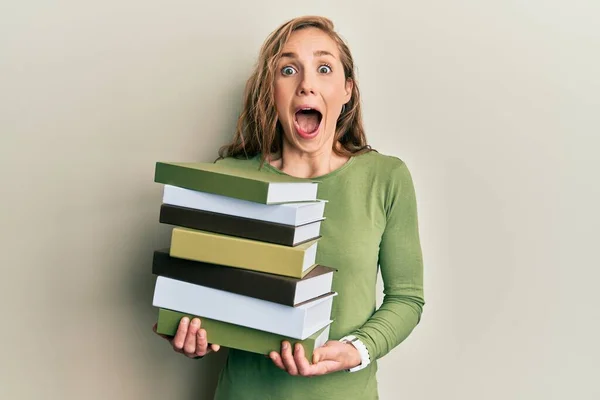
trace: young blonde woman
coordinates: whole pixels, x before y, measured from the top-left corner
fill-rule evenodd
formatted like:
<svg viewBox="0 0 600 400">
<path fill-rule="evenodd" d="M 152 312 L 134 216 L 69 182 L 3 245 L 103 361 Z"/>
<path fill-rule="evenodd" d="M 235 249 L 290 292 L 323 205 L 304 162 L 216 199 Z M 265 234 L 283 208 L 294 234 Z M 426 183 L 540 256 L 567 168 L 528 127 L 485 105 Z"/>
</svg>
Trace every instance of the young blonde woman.
<svg viewBox="0 0 600 400">
<path fill-rule="evenodd" d="M 362 122 L 360 99 L 351 52 L 335 31 L 331 20 L 319 17 L 302 17 L 287 22 L 272 33 L 262 47 L 257 65 L 246 86 L 244 107 L 232 142 L 220 150 L 218 161 L 241 167 L 312 179 L 319 182 L 319 197 L 328 200 L 317 257 L 319 263 L 337 268 L 332 289 L 339 293 L 334 302 L 330 339 L 309 361 L 301 348 L 285 341 L 279 351 L 266 356 L 230 349 L 226 365 L 220 375 L 215 400 L 316 400 L 377 399 L 377 361 L 405 339 L 419 323 L 424 305 L 422 255 L 419 236 L 415 193 L 410 173 L 405 163 L 397 157 L 383 155 L 368 147 Z M 198 357 L 219 349 L 218 344 L 210 344 L 210 333 L 201 328 L 201 321 L 197 318 L 192 321 L 183 318 L 175 338 L 169 338 L 175 350 L 190 357 Z M 376 308 L 376 282 L 379 267 L 384 281 L 384 299 L 381 307 Z"/>
</svg>

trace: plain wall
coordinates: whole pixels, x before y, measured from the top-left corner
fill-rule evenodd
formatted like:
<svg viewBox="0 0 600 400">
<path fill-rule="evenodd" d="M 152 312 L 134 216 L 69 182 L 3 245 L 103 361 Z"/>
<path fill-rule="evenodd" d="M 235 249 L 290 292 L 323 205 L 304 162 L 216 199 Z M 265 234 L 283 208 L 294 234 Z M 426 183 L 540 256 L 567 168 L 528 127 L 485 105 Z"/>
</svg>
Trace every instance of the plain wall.
<svg viewBox="0 0 600 400">
<path fill-rule="evenodd" d="M 413 174 L 418 198 L 421 234 L 425 264 L 426 304 L 422 322 L 407 340 L 380 361 L 380 399 L 532 399 L 599 399 L 600 318 L 598 240 L 598 185 L 600 33 L 598 1 L 486 1 L 418 2 L 276 1 L 105 1 L 36 1 L 4 2 L 0 7 L 0 227 L 1 268 L 0 399 L 208 399 L 227 351 L 201 361 L 185 359 L 150 331 L 157 312 L 151 305 L 154 278 L 151 274 L 152 250 L 169 245 L 169 229 L 157 223 L 162 187 L 153 182 L 154 163 L 160 160 L 209 161 L 232 135 L 244 85 L 263 39 L 279 24 L 297 15 L 318 14 L 330 17 L 350 44 L 357 64 L 368 138 L 375 149 L 404 159 Z"/>
</svg>

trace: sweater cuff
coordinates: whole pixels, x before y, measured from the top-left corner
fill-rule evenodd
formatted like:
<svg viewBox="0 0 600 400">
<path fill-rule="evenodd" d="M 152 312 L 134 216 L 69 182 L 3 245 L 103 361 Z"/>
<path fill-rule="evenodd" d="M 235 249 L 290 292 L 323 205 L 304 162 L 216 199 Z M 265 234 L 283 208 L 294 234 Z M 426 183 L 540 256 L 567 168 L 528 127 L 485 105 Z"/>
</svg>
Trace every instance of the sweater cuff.
<svg viewBox="0 0 600 400">
<path fill-rule="evenodd" d="M 353 335 L 361 341 L 365 346 L 368 352 L 370 361 L 372 364 L 377 358 L 375 352 L 375 348 L 376 348 L 374 343 L 369 336 L 365 334 L 362 330 L 358 329 L 349 333 L 349 335 Z"/>
</svg>

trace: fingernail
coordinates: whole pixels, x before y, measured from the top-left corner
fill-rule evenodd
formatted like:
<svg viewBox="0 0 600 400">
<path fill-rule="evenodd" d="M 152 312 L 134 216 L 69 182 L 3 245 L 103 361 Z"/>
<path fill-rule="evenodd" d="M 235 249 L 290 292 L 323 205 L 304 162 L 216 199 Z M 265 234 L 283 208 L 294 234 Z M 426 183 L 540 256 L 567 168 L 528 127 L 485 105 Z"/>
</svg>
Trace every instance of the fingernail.
<svg viewBox="0 0 600 400">
<path fill-rule="evenodd" d="M 197 319 L 193 319 L 192 322 L 192 326 L 197 327 L 200 325 L 199 320 Z"/>
<path fill-rule="evenodd" d="M 205 335 L 204 329 L 203 331 L 202 329 L 199 333 L 200 338 L 203 339 L 204 339 Z"/>
<path fill-rule="evenodd" d="M 284 342 L 282 346 L 282 347 L 285 351 L 288 347 L 288 346 L 287 342 Z"/>
<path fill-rule="evenodd" d="M 183 317 L 181 321 L 181 323 L 186 324 L 188 324 L 189 320 L 187 317 Z"/>
</svg>

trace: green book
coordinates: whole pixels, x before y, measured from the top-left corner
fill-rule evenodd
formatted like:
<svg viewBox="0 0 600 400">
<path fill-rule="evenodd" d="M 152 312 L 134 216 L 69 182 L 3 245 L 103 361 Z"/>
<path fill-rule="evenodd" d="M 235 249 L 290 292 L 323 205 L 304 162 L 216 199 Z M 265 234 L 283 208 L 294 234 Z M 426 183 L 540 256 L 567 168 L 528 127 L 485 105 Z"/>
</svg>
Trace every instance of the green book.
<svg viewBox="0 0 600 400">
<path fill-rule="evenodd" d="M 154 182 L 187 189 L 230 197 L 265 204 L 278 204 L 294 202 L 316 201 L 318 182 L 284 175 L 275 174 L 256 169 L 245 169 L 234 167 L 220 163 L 165 162 L 156 162 Z"/>
<path fill-rule="evenodd" d="M 280 352 L 282 340 L 286 340 L 293 345 L 296 343 L 302 343 L 307 359 L 312 362 L 313 351 L 324 344 L 328 340 L 330 324 L 320 329 L 312 335 L 304 340 L 289 338 L 284 336 L 211 319 L 197 316 L 201 320 L 201 327 L 205 329 L 207 333 L 207 337 L 210 343 L 214 343 L 228 348 L 232 348 L 267 355 L 272 351 Z M 191 319 L 196 316 L 167 309 L 159 308 L 157 327 L 157 332 L 164 335 L 174 336 L 178 328 L 180 320 L 185 316 Z"/>
</svg>

